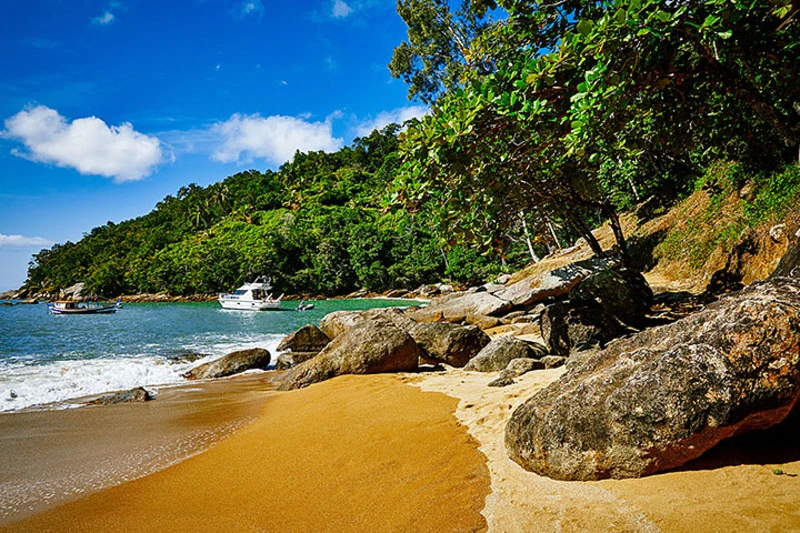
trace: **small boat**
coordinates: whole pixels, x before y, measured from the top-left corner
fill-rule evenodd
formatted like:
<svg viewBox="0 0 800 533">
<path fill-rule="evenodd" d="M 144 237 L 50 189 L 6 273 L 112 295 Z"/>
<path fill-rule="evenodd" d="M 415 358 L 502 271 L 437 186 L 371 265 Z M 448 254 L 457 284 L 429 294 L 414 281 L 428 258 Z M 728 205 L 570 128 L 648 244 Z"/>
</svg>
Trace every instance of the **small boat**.
<svg viewBox="0 0 800 533">
<path fill-rule="evenodd" d="M 279 310 L 283 294 L 277 298 L 273 298 L 269 291 L 272 289 L 271 280 L 260 277 L 250 283 L 246 283 L 231 293 L 227 293 L 219 294 L 218 301 L 224 309 L 261 311 L 266 310 Z"/>
<path fill-rule="evenodd" d="M 314 304 L 309 302 L 309 303 L 302 301 L 301 302 L 296 309 L 298 311 L 305 311 L 314 309 Z"/>
<path fill-rule="evenodd" d="M 64 301 L 57 301 L 48 303 L 48 311 L 52 314 L 68 315 L 75 314 L 106 314 L 113 313 L 122 308 L 122 304 L 119 299 L 116 303 L 104 302 L 86 302 Z"/>
</svg>

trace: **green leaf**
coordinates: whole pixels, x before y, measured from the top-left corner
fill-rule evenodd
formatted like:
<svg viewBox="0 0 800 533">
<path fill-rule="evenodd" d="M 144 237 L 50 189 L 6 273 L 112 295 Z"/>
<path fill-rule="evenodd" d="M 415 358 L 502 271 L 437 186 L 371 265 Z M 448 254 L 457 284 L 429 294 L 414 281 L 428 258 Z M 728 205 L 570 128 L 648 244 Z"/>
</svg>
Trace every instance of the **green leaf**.
<svg viewBox="0 0 800 533">
<path fill-rule="evenodd" d="M 589 20 L 582 20 L 578 22 L 576 27 L 579 33 L 583 35 L 583 36 L 587 36 L 591 32 L 594 27 L 594 23 Z"/>
<path fill-rule="evenodd" d="M 670 21 L 671 17 L 671 14 L 667 12 L 662 10 L 659 10 L 655 12 L 655 17 L 662 22 L 666 22 Z"/>
</svg>

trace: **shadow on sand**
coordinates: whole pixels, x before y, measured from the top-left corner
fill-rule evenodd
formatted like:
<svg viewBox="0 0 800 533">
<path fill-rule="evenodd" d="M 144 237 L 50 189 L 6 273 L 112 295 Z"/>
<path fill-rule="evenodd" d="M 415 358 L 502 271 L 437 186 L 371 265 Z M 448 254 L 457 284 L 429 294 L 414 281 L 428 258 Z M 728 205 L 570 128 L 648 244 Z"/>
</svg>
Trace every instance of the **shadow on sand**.
<svg viewBox="0 0 800 533">
<path fill-rule="evenodd" d="M 758 465 L 772 465 L 800 461 L 800 410 L 796 409 L 783 422 L 767 430 L 750 432 L 727 440 L 722 442 L 699 458 L 692 461 L 673 471 L 689 471 L 710 470 L 725 467 L 745 464 Z M 784 475 L 795 476 L 800 472 L 785 472 Z"/>
</svg>

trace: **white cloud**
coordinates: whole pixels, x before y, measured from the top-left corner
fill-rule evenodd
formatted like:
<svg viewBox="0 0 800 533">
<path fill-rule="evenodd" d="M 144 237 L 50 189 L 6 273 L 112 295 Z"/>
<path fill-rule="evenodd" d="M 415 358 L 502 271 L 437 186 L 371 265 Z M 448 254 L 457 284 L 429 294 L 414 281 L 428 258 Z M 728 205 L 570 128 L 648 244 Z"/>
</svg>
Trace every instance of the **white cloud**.
<svg viewBox="0 0 800 533">
<path fill-rule="evenodd" d="M 257 16 L 260 20 L 264 12 L 264 7 L 261 0 L 244 0 L 239 5 L 238 9 L 234 8 L 234 16 L 239 19 L 243 19 L 251 15 Z"/>
<path fill-rule="evenodd" d="M 23 110 L 5 121 L 6 130 L 0 133 L 3 137 L 20 140 L 28 151 L 13 149 L 12 154 L 37 162 L 51 163 L 61 167 L 72 168 L 83 174 L 99 175 L 111 178 L 118 182 L 139 180 L 151 174 L 164 159 L 161 142 L 158 138 L 145 135 L 134 130 L 132 124 L 128 123 L 110 127 L 101 119 L 94 117 L 76 119 L 70 122 L 53 109 L 41 105 Z"/>
<path fill-rule="evenodd" d="M 115 19 L 115 15 L 109 11 L 105 11 L 102 15 L 92 18 L 92 23 L 96 25 L 104 26 L 112 23 Z"/>
<path fill-rule="evenodd" d="M 240 162 L 248 162 L 254 159 L 264 159 L 274 164 L 281 164 L 291 159 L 297 151 L 322 151 L 331 152 L 340 149 L 343 145 L 343 139 L 333 137 L 331 117 L 323 122 L 311 122 L 302 118 L 286 116 L 268 116 L 234 114 L 229 120 L 213 125 L 210 130 L 211 134 L 221 140 L 222 144 L 212 153 L 211 158 L 223 163 Z"/>
<path fill-rule="evenodd" d="M 356 128 L 356 135 L 362 137 L 370 134 L 373 130 L 380 129 L 392 123 L 402 124 L 408 120 L 419 117 L 429 112 L 429 109 L 424 106 L 406 106 L 395 110 L 382 112 L 373 118 L 361 122 Z"/>
<path fill-rule="evenodd" d="M 6 246 L 17 247 L 51 246 L 54 242 L 41 237 L 27 237 L 20 235 L 8 235 L 0 234 L 0 247 Z"/>
<path fill-rule="evenodd" d="M 344 18 L 348 16 L 353 12 L 353 8 L 348 5 L 347 3 L 342 0 L 333 0 L 332 15 L 335 18 Z"/>
</svg>

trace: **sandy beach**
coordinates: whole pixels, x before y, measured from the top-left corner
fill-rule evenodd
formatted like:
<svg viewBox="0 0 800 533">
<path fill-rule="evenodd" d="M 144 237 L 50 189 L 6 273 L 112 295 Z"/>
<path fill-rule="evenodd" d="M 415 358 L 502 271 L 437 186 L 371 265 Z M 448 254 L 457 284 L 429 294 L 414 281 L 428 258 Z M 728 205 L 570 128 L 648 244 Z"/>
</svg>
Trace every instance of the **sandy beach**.
<svg viewBox="0 0 800 533">
<path fill-rule="evenodd" d="M 429 374 L 410 381 L 425 390 L 441 392 L 460 399 L 456 414 L 480 444 L 480 450 L 486 455 L 491 477 L 491 491 L 485 511 L 489 531 L 501 533 L 544 532 L 727 532 L 800 531 L 800 449 L 796 446 L 800 435 L 800 417 L 795 417 L 772 430 L 744 435 L 724 443 L 679 470 L 637 479 L 579 482 L 557 481 L 525 471 L 507 458 L 503 441 L 503 430 L 513 408 L 564 373 L 562 368 L 525 374 L 513 385 L 503 388 L 488 387 L 487 383 L 497 377 L 497 373 L 485 374 L 455 370 L 446 374 Z"/>
<path fill-rule="evenodd" d="M 652 532 L 716 531 L 800 531 L 800 453 L 796 446 L 800 425 L 795 419 L 763 434 L 739 437 L 679 470 L 639 479 L 580 482 L 556 481 L 527 472 L 506 457 L 502 430 L 513 408 L 562 374 L 562 368 L 528 373 L 505 389 L 486 386 L 498 373 L 472 373 L 459 370 L 403 375 L 346 376 L 290 393 L 271 392 L 263 377 L 253 376 L 202 384 L 192 400 L 183 392 L 172 392 L 152 404 L 13 415 L 18 418 L 36 416 L 63 421 L 49 445 L 47 435 L 28 430 L 27 454 L 2 455 L 3 485 L 37 473 L 41 477 L 61 460 L 74 471 L 88 470 L 86 448 L 104 448 L 109 457 L 130 457 L 123 435 L 78 423 L 110 423 L 111 413 L 118 423 L 143 424 L 141 412 L 164 401 L 160 428 L 209 426 L 209 421 L 239 420 L 237 427 L 210 439 L 204 450 L 180 462 L 131 481 L 115 478 L 116 486 L 100 490 L 90 485 L 69 499 L 39 503 L 39 512 L 0 527 L 1 531 L 309 531 L 554 532 L 577 531 Z M 184 425 L 168 417 L 183 406 Z M 118 463 L 130 475 L 130 461 Z M 219 396 L 215 409 L 206 401 Z M 166 438 L 179 441 L 180 430 Z"/>
<path fill-rule="evenodd" d="M 101 491 L 4 526 L 2 531 L 283 531 L 485 531 L 485 520 L 480 513 L 489 490 L 488 469 L 475 441 L 453 416 L 458 401 L 439 393 L 426 393 L 404 384 L 398 376 L 347 376 L 292 393 L 265 393 L 258 419 L 203 453 L 148 476 Z M 70 413 L 48 413 L 56 418 Z"/>
</svg>

